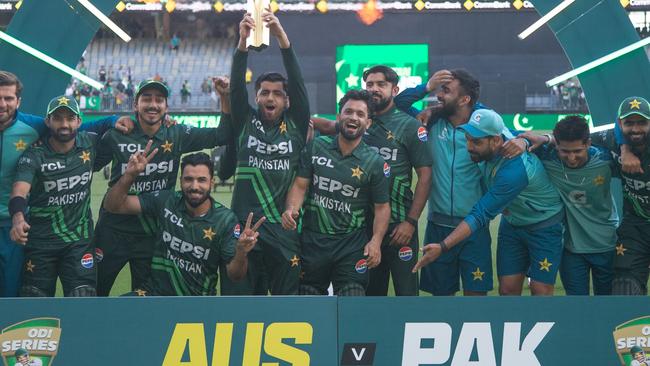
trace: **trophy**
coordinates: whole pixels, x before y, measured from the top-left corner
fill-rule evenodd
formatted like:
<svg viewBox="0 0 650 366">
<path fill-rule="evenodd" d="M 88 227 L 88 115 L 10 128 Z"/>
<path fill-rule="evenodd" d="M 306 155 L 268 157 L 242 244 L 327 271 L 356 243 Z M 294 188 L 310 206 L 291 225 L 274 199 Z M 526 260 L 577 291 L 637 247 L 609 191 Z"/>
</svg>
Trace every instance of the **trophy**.
<svg viewBox="0 0 650 366">
<path fill-rule="evenodd" d="M 269 46 L 270 41 L 270 30 L 265 24 L 262 18 L 262 14 L 270 8 L 270 0 L 247 0 L 247 12 L 254 18 L 255 25 L 246 41 L 247 48 L 259 51 Z"/>
</svg>

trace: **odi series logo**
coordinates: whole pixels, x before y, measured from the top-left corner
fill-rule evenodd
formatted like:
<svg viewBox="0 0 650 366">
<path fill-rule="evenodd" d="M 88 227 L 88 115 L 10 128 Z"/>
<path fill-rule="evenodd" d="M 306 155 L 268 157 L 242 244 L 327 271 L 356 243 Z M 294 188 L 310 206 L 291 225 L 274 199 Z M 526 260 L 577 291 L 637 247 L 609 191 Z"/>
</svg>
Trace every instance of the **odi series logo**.
<svg viewBox="0 0 650 366">
<path fill-rule="evenodd" d="M 50 366 L 58 352 L 61 334 L 60 319 L 54 318 L 36 318 L 14 324 L 3 329 L 0 335 L 0 354 L 5 366 L 25 365 L 26 366 Z"/>
<path fill-rule="evenodd" d="M 616 327 L 613 333 L 614 340 L 617 352 L 622 365 L 629 366 L 650 366 L 650 357 L 645 356 L 650 350 L 650 316 L 640 317 L 626 322 Z"/>
</svg>

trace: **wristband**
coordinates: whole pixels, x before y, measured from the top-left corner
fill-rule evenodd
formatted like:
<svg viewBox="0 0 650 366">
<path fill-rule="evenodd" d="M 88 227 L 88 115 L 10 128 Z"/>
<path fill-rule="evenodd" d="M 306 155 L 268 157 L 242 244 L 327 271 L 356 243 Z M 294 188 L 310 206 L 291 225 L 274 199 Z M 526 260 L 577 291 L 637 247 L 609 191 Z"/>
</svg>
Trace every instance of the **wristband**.
<svg viewBox="0 0 650 366">
<path fill-rule="evenodd" d="M 449 251 L 449 248 L 447 244 L 444 239 L 442 240 L 441 240 L 439 244 L 441 247 L 442 254 L 443 253 L 445 253 Z"/>
<path fill-rule="evenodd" d="M 10 216 L 12 217 L 17 213 L 25 213 L 27 206 L 27 201 L 25 197 L 17 196 L 10 199 L 8 208 Z"/>
<path fill-rule="evenodd" d="M 410 224 L 415 228 L 417 228 L 418 224 L 418 222 L 417 220 L 412 218 L 408 216 L 407 215 L 404 221 Z"/>
<path fill-rule="evenodd" d="M 545 143 L 550 144 L 552 140 L 551 138 L 551 135 L 547 133 L 547 134 L 542 135 L 544 136 L 549 140 Z"/>
</svg>

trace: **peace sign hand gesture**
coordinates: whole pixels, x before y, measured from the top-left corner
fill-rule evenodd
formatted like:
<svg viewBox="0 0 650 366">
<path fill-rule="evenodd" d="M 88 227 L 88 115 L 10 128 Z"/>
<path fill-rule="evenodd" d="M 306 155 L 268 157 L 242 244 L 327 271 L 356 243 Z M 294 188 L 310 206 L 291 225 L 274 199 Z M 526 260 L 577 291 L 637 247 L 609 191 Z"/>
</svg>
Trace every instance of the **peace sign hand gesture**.
<svg viewBox="0 0 650 366">
<path fill-rule="evenodd" d="M 129 175 L 134 178 L 138 176 L 140 173 L 144 172 L 147 165 L 152 159 L 158 151 L 158 148 L 157 148 L 150 152 L 153 141 L 150 139 L 146 146 L 144 151 L 139 151 L 131 155 L 128 162 L 126 170 L 124 174 Z"/>
<path fill-rule="evenodd" d="M 252 250 L 256 244 L 259 234 L 257 231 L 264 221 L 266 221 L 266 217 L 261 218 L 251 227 L 253 216 L 253 212 L 249 213 L 243 232 L 240 235 L 239 239 L 237 242 L 237 250 L 242 250 L 246 254 Z"/>
</svg>

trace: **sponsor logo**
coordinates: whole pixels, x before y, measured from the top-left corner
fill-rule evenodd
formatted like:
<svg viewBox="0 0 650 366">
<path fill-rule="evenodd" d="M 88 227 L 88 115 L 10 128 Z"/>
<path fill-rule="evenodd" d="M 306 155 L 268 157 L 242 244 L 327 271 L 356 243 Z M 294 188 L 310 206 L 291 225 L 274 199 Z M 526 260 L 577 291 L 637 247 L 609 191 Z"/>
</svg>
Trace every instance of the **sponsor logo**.
<svg viewBox="0 0 650 366">
<path fill-rule="evenodd" d="M 380 148 L 374 146 L 370 146 L 370 148 L 374 151 L 375 151 L 381 156 L 383 160 L 390 161 L 395 161 L 397 160 L 398 150 L 397 148 L 384 147 Z"/>
<path fill-rule="evenodd" d="M 183 240 L 183 239 L 177 237 L 166 231 L 163 231 L 162 236 L 163 242 L 167 244 L 170 249 L 182 254 L 189 253 L 197 259 L 202 259 L 207 260 L 210 252 L 210 248 L 206 248 Z"/>
<path fill-rule="evenodd" d="M 251 149 L 259 153 L 268 155 L 276 153 L 283 154 L 293 153 L 292 141 L 291 140 L 283 142 L 276 144 L 272 144 L 266 143 L 261 141 L 255 137 L 249 135 L 247 144 L 247 148 Z"/>
<path fill-rule="evenodd" d="M 386 177 L 390 177 L 390 173 L 391 169 L 389 164 L 385 162 L 384 165 L 383 170 L 385 178 Z"/>
<path fill-rule="evenodd" d="M 417 132 L 418 138 L 421 141 L 425 142 L 428 140 L 428 136 L 427 131 L 425 127 L 419 127 Z"/>
<path fill-rule="evenodd" d="M 36 318 L 17 323 L 2 329 L 0 336 L 0 355 L 5 366 L 24 365 L 35 365 L 50 366 L 58 352 L 61 334 L 60 319 L 54 318 Z"/>
<path fill-rule="evenodd" d="M 313 349 L 312 342 L 314 334 L 312 325 L 306 322 L 276 322 L 272 323 L 250 322 L 245 325 L 245 337 L 242 345 L 234 335 L 234 330 L 243 329 L 243 324 L 223 323 L 210 324 L 196 323 L 177 323 L 173 328 L 173 332 L 167 349 L 164 353 L 163 365 L 177 365 L 194 363 L 198 360 L 208 360 L 208 354 L 211 354 L 213 360 L 228 360 L 243 349 L 245 353 L 244 359 L 253 359 L 257 360 L 245 364 L 260 365 L 259 359 L 269 357 L 274 359 L 274 363 L 261 363 L 268 365 L 277 364 L 302 365 L 311 365 L 310 355 L 307 350 L 301 348 Z M 206 343 L 206 336 L 215 338 L 213 343 Z M 206 330 L 212 329 L 214 333 L 210 335 L 206 334 Z M 191 361 L 187 362 L 187 354 L 191 354 Z M 211 364 L 227 364 L 219 361 Z M 201 364 L 208 365 L 206 361 Z M 277 363 L 276 359 L 283 362 Z M 212 346 L 209 350 L 208 345 Z"/>
<path fill-rule="evenodd" d="M 367 263 L 365 259 L 361 259 L 356 263 L 355 268 L 356 272 L 360 273 L 361 274 L 365 273 L 367 270 Z"/>
<path fill-rule="evenodd" d="M 360 188 L 356 188 L 352 185 L 344 184 L 337 180 L 330 178 L 321 176 L 314 174 L 313 177 L 313 185 L 320 190 L 330 192 L 340 192 L 340 194 L 346 197 L 351 197 L 356 198 L 360 192 Z"/>
<path fill-rule="evenodd" d="M 104 256 L 103 250 L 99 248 L 95 248 L 95 257 L 98 263 L 102 261 Z"/>
<path fill-rule="evenodd" d="M 92 177 L 92 172 L 87 172 L 80 175 L 76 175 L 62 178 L 55 180 L 48 181 L 44 181 L 44 188 L 45 192 L 49 192 L 55 189 L 58 192 L 75 188 L 78 185 L 87 185 L 91 181 Z"/>
<path fill-rule="evenodd" d="M 346 343 L 344 345 L 341 360 L 341 366 L 357 366 L 355 365 L 364 366 L 372 366 L 374 362 L 374 358 L 376 347 L 376 343 Z"/>
<path fill-rule="evenodd" d="M 241 228 L 240 224 L 236 224 L 233 230 L 233 236 L 238 239 L 239 239 L 241 232 Z"/>
<path fill-rule="evenodd" d="M 400 260 L 405 261 L 410 261 L 413 256 L 413 252 L 411 248 L 406 246 L 399 248 L 399 253 L 398 253 Z"/>
<path fill-rule="evenodd" d="M 81 263 L 82 267 L 89 269 L 93 267 L 94 263 L 93 255 L 89 253 L 87 253 L 83 255 L 81 259 Z"/>
<path fill-rule="evenodd" d="M 635 365 L 643 365 L 650 364 L 650 357 L 646 356 L 650 349 L 650 316 L 646 316 L 631 320 L 617 326 L 613 333 L 616 351 L 618 355 L 622 365 L 631 366 L 635 360 Z"/>
</svg>

